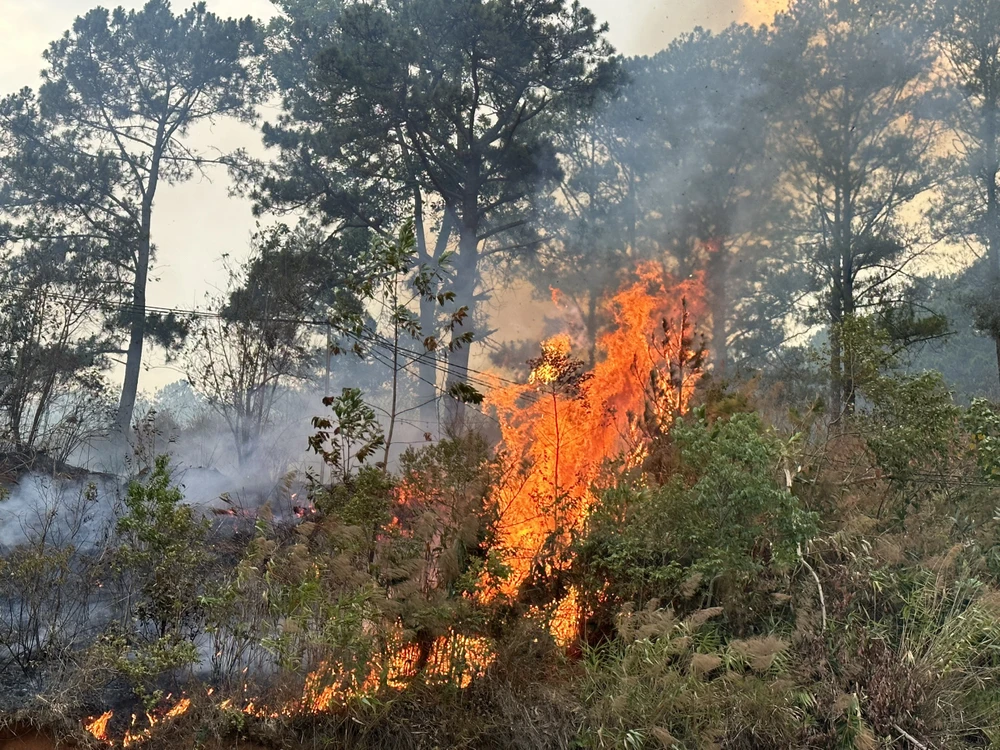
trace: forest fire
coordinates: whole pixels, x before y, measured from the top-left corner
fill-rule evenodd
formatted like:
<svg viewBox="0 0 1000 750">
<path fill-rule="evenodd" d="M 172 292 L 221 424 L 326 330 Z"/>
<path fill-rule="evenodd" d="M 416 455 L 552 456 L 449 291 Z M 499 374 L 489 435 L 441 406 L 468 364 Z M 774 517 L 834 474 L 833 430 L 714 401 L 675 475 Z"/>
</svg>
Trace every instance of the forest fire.
<svg viewBox="0 0 1000 750">
<path fill-rule="evenodd" d="M 1000 489 L 1000 0 L 705 0 L 664 15 L 653 0 L 639 0 L 623 15 L 612 2 L 492 0 L 203 0 L 12 2 L 0 26 L 0 351 L 0 750 L 94 748 L 495 748 L 1000 747 Z"/>
<path fill-rule="evenodd" d="M 148 740 L 151 736 L 153 729 L 160 724 L 174 720 L 184 715 L 190 710 L 192 703 L 191 698 L 183 697 L 158 715 L 151 713 L 146 714 L 148 728 L 136 729 L 137 718 L 133 713 L 130 727 L 124 735 L 120 743 L 122 747 L 129 747 Z M 97 717 L 87 720 L 84 724 L 84 729 L 96 739 L 111 744 L 115 744 L 109 732 L 109 724 L 114 716 L 114 712 L 110 710 Z M 171 696 L 166 696 L 169 702 Z"/>
<path fill-rule="evenodd" d="M 97 739 L 104 741 L 108 741 L 108 724 L 113 717 L 113 711 L 107 711 L 97 717 L 89 718 L 84 724 L 84 729 Z"/>
<path fill-rule="evenodd" d="M 702 356 L 691 333 L 690 317 L 703 314 L 706 298 L 700 276 L 677 282 L 654 263 L 640 265 L 623 288 L 604 302 L 609 326 L 597 343 L 598 361 L 591 372 L 571 356 L 573 341 L 565 334 L 544 341 L 526 383 L 495 388 L 488 398 L 501 423 L 507 480 L 498 484 L 491 496 L 499 511 L 498 537 L 509 574 L 504 580 L 482 580 L 484 598 L 527 595 L 532 616 L 545 621 L 556 642 L 565 647 L 577 639 L 582 613 L 579 593 L 571 587 L 558 588 L 541 603 L 529 594 L 533 585 L 557 582 L 570 563 L 568 549 L 574 533 L 580 530 L 609 462 L 619 458 L 627 467 L 641 464 L 650 436 L 668 429 L 674 418 L 686 410 L 701 372 Z M 401 633 L 389 639 L 361 671 L 338 662 L 324 662 L 305 678 L 300 696 L 277 705 L 259 697 L 227 698 L 216 707 L 263 719 L 323 714 L 383 690 L 401 691 L 417 679 L 432 685 L 452 684 L 465 689 L 496 660 L 490 640 L 452 631 L 423 646 L 403 640 Z M 119 743 L 124 747 L 147 740 L 158 725 L 184 715 L 192 705 L 187 697 L 148 718 L 147 728 L 131 727 Z M 110 711 L 86 721 L 85 729 L 97 739 L 113 744 L 108 728 L 114 714 Z M 300 521 L 316 512 L 311 506 L 296 505 L 294 512 Z"/>
<path fill-rule="evenodd" d="M 419 677 L 428 685 L 454 684 L 463 689 L 484 674 L 496 657 L 489 639 L 452 632 L 436 639 L 425 658 L 421 658 L 421 650 L 417 644 L 390 643 L 382 655 L 371 659 L 363 679 L 359 680 L 357 674 L 342 665 L 323 664 L 305 678 L 301 697 L 276 707 L 269 707 L 265 701 L 255 698 L 238 701 L 228 697 L 216 704 L 219 711 L 236 711 L 246 716 L 264 719 L 324 714 L 341 707 L 351 700 L 375 695 L 381 689 L 402 690 Z M 157 727 L 185 715 L 192 707 L 191 698 L 183 697 L 169 707 L 157 713 L 146 713 L 148 727 L 136 728 L 137 717 L 132 715 L 131 725 L 119 742 L 109 733 L 109 725 L 115 714 L 111 710 L 85 721 L 82 727 L 96 739 L 113 746 L 129 747 L 149 740 Z M 211 697 L 213 691 L 209 690 L 206 697 Z"/>
<path fill-rule="evenodd" d="M 498 414 L 510 477 L 496 488 L 493 497 L 499 512 L 499 537 L 511 575 L 504 581 L 485 581 L 485 593 L 513 596 L 532 579 L 553 580 L 569 562 L 566 551 L 572 533 L 580 528 L 592 498 L 592 487 L 600 484 L 601 472 L 611 458 L 622 457 L 633 466 L 644 459 L 643 430 L 667 428 L 675 416 L 685 412 L 700 374 L 701 355 L 694 347 L 688 316 L 701 316 L 706 297 L 700 275 L 677 283 L 656 263 L 644 263 L 635 271 L 634 278 L 604 304 L 611 320 L 609 330 L 597 341 L 598 361 L 591 374 L 583 372 L 583 363 L 570 358 L 571 338 L 562 334 L 542 343 L 542 356 L 533 361 L 528 384 L 494 388 L 488 399 Z M 575 639 L 579 614 L 574 591 L 567 592 L 550 616 L 550 627 L 557 640 L 565 644 Z"/>
</svg>

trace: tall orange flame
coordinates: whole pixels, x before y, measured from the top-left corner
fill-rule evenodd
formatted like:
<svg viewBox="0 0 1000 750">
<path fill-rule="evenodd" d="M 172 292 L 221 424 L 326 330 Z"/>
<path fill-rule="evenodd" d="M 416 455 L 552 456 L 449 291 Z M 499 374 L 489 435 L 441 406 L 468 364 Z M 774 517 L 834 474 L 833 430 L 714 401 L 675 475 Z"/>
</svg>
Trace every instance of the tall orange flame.
<svg viewBox="0 0 1000 750">
<path fill-rule="evenodd" d="M 650 407 L 650 373 L 670 373 L 676 361 L 684 362 L 682 337 L 669 332 L 681 330 L 681 318 L 688 313 L 697 319 L 703 315 L 706 297 L 701 275 L 675 283 L 658 264 L 644 263 L 637 270 L 631 282 L 605 303 L 611 326 L 597 343 L 598 361 L 589 377 L 575 375 L 569 335 L 561 335 L 544 342 L 527 384 L 493 388 L 488 400 L 500 422 L 507 473 L 492 495 L 498 514 L 498 538 L 509 574 L 504 580 L 484 580 L 485 594 L 514 596 L 533 575 L 550 578 L 569 562 L 566 551 L 571 533 L 582 525 L 593 498 L 593 489 L 611 458 L 638 461 L 637 417 Z M 674 389 L 652 407 L 661 410 L 664 422 L 687 410 L 699 373 L 674 378 Z M 552 631 L 563 644 L 575 637 L 575 592 L 569 591 L 556 606 Z"/>
</svg>

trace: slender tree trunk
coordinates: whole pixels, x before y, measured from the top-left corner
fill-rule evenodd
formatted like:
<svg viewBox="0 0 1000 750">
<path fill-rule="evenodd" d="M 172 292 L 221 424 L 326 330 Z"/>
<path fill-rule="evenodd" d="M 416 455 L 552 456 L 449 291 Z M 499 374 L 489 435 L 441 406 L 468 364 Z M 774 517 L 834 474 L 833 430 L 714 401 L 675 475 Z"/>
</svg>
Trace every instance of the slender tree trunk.
<svg viewBox="0 0 1000 750">
<path fill-rule="evenodd" d="M 383 469 L 388 472 L 389 461 L 397 414 L 399 367 L 399 329 L 398 322 L 394 322 L 393 337 L 393 347 L 391 393 L 391 403 L 389 413 L 389 422 L 385 442 L 383 461 Z M 393 311 L 398 306 L 398 299 L 393 299 Z"/>
<path fill-rule="evenodd" d="M 843 313 L 842 320 L 849 320 L 856 314 L 856 303 L 854 293 L 854 277 L 853 256 L 854 246 L 853 225 L 853 210 L 851 202 L 851 192 L 845 189 L 844 196 L 842 255 L 841 266 L 842 273 L 841 284 L 841 304 Z M 842 367 L 842 376 L 843 398 L 842 408 L 847 415 L 853 414 L 856 401 L 856 384 L 854 372 L 855 364 L 852 356 Z"/>
<path fill-rule="evenodd" d="M 132 318 L 124 378 L 116 422 L 116 431 L 121 438 L 127 436 L 131 425 L 137 394 L 146 330 L 146 290 L 150 257 L 150 224 L 151 206 L 143 206 L 143 225 L 138 247 L 136 274 L 133 285 L 132 306 Z"/>
<path fill-rule="evenodd" d="M 831 414 L 834 423 L 839 423 L 846 412 L 853 408 L 854 398 L 853 378 L 849 372 L 851 363 L 844 358 L 843 343 L 840 328 L 847 318 L 854 313 L 853 282 L 853 215 L 851 209 L 851 190 L 843 183 L 850 179 L 850 169 L 848 164 L 841 169 L 844 179 L 835 186 L 836 194 L 832 231 L 833 253 L 833 273 L 830 306 L 831 328 L 830 346 L 831 358 L 830 364 L 831 384 Z"/>
<path fill-rule="evenodd" d="M 133 306 L 129 345 L 127 353 L 124 379 L 115 426 L 119 440 L 127 437 L 132 421 L 141 369 L 146 328 L 146 292 L 152 245 L 151 238 L 152 208 L 158 184 L 159 170 L 167 138 L 166 123 L 162 122 L 158 126 L 155 144 L 149 163 L 149 178 L 142 190 L 141 220 L 137 252 L 132 304 Z"/>
<path fill-rule="evenodd" d="M 438 419 L 437 390 L 438 369 L 436 351 L 430 351 L 423 354 L 417 361 L 417 369 L 418 381 L 416 385 L 416 392 L 419 406 L 418 417 L 424 432 L 433 432 L 436 428 Z M 421 297 L 419 303 L 419 322 L 422 335 L 426 338 L 431 337 L 436 338 L 438 323 L 435 301 Z"/>
<path fill-rule="evenodd" d="M 839 422 L 842 414 L 842 346 L 840 327 L 843 317 L 842 298 L 840 294 L 839 284 L 835 283 L 831 291 L 830 310 L 831 327 L 830 332 L 830 391 L 831 397 L 830 412 L 833 422 Z"/>
<path fill-rule="evenodd" d="M 988 91 L 984 105 L 983 137 L 984 155 L 984 177 L 987 197 L 986 216 L 986 239 L 989 274 L 989 294 L 991 298 L 988 303 L 991 307 L 997 304 L 996 296 L 1000 291 L 1000 208 L 997 185 L 997 176 L 1000 171 L 1000 156 L 998 150 L 998 111 L 997 92 Z M 1000 381 L 1000 326 L 992 321 L 995 314 L 990 316 L 992 323 L 990 332 L 994 341 L 997 359 L 997 374 Z"/>
<path fill-rule="evenodd" d="M 424 422 L 422 426 L 425 431 L 430 431 L 427 422 L 431 421 L 431 408 L 435 407 L 437 370 L 434 354 L 432 352 L 418 358 L 417 367 L 418 381 L 416 385 L 416 393 L 419 407 L 418 418 Z M 423 198 L 419 187 L 414 187 L 414 220 L 418 259 L 421 264 L 430 264 L 432 260 L 428 251 L 423 208 Z M 419 320 L 421 332 L 425 339 L 436 334 L 436 320 L 434 302 L 421 295 L 419 301 Z"/>
<path fill-rule="evenodd" d="M 35 413 L 33 417 L 28 439 L 28 446 L 33 447 L 38 439 L 43 417 L 47 411 L 49 402 L 56 379 L 56 374 L 54 369 L 48 375 L 44 386 L 39 396 Z"/>
<path fill-rule="evenodd" d="M 460 223 L 459 249 L 454 278 L 455 302 L 457 306 L 467 308 L 467 315 L 463 323 L 454 327 L 453 340 L 473 329 L 476 308 L 476 289 L 478 282 L 478 227 L 475 218 Z M 469 383 L 470 345 L 466 343 L 456 347 L 449 354 L 447 377 L 448 386 Z M 467 408 L 453 399 L 448 399 L 448 427 L 459 434 L 466 429 Z"/>
<path fill-rule="evenodd" d="M 728 334 L 729 302 L 727 293 L 728 253 L 723 240 L 714 238 L 708 241 L 709 257 L 709 278 L 708 283 L 712 309 L 712 354 L 715 375 L 725 377 L 728 367 Z"/>
<path fill-rule="evenodd" d="M 417 395 L 420 406 L 418 413 L 425 432 L 432 432 L 438 421 L 438 352 L 432 351 L 420 357 L 417 363 L 418 371 Z M 431 264 L 438 261 L 447 247 L 452 232 L 453 224 L 450 214 L 446 213 L 442 221 L 442 225 L 436 240 L 433 255 L 428 254 L 421 210 L 420 217 L 416 223 L 418 248 L 418 252 L 422 262 Z M 437 339 L 439 331 L 438 308 L 435 300 L 421 297 L 419 304 L 419 314 L 421 331 L 423 336 Z"/>
</svg>

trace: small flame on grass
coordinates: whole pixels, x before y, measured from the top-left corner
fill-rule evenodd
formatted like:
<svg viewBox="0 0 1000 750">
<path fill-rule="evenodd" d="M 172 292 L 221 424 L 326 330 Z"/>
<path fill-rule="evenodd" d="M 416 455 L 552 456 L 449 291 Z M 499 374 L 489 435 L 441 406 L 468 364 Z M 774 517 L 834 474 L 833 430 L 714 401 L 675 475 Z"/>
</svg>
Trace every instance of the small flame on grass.
<svg viewBox="0 0 1000 750">
<path fill-rule="evenodd" d="M 107 727 L 109 722 L 113 716 L 113 711 L 110 710 L 97 717 L 92 717 L 87 720 L 84 725 L 85 730 L 97 739 L 103 741 L 108 741 Z"/>
</svg>

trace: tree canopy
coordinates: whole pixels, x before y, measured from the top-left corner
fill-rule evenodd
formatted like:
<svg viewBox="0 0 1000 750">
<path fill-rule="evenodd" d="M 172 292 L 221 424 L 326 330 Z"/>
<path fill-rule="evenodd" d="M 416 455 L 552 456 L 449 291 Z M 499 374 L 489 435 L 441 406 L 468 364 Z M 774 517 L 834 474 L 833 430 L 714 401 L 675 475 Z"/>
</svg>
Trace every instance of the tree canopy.
<svg viewBox="0 0 1000 750">
<path fill-rule="evenodd" d="M 225 116 L 251 121 L 264 90 L 250 62 L 260 49 L 261 36 L 253 19 L 224 20 L 209 12 L 203 2 L 176 16 L 168 0 L 150 0 L 138 11 L 95 9 L 75 21 L 71 30 L 46 49 L 42 85 L 37 95 L 25 89 L 0 103 L 0 129 L 7 147 L 2 157 L 2 209 L 20 221 L 11 232 L 16 237 L 74 236 L 92 239 L 94 252 L 102 253 L 116 269 L 123 296 L 119 323 L 128 336 L 124 379 L 116 423 L 122 433 L 131 423 L 146 337 L 157 336 L 165 344 L 178 334 L 176 327 L 146 313 L 146 290 L 155 250 L 152 231 L 154 202 L 160 185 L 186 181 L 211 164 L 234 165 L 234 157 L 219 150 L 199 150 L 189 137 L 194 126 Z"/>
</svg>

